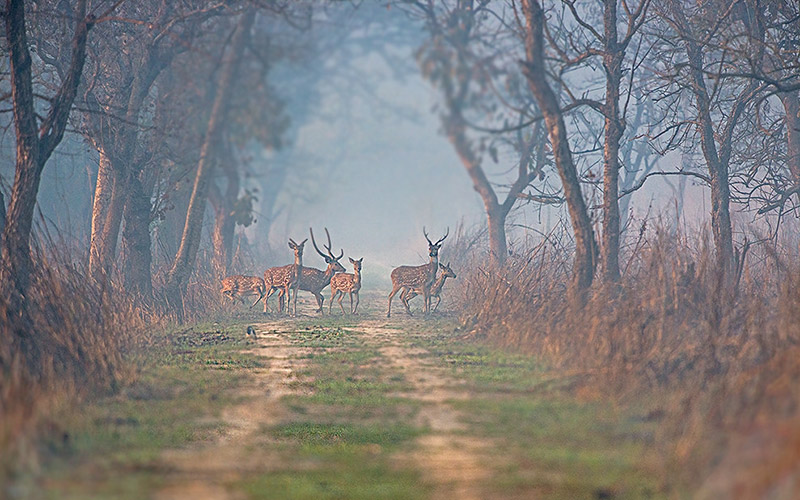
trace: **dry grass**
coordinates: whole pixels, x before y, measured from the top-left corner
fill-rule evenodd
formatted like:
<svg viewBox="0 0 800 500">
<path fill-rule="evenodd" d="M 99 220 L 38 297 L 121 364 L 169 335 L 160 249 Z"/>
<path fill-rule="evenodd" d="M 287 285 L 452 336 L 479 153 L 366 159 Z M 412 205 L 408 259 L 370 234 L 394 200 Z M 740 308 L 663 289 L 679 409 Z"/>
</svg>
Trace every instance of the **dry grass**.
<svg viewBox="0 0 800 500">
<path fill-rule="evenodd" d="M 465 327 L 493 343 L 537 356 L 556 374 L 574 376 L 578 395 L 616 398 L 623 404 L 643 405 L 645 414 L 662 422 L 654 447 L 664 459 L 665 481 L 714 496 L 746 493 L 746 497 L 761 496 L 799 474 L 797 448 L 800 438 L 800 271 L 767 246 L 753 248 L 738 287 L 722 280 L 714 267 L 712 253 L 704 236 L 690 238 L 662 228 L 647 231 L 644 227 L 623 262 L 624 276 L 619 285 L 597 284 L 585 306 L 571 302 L 567 290 L 570 258 L 553 234 L 525 254 L 512 257 L 500 271 L 487 267 L 475 252 L 463 252 L 465 237 L 456 242 L 459 277 L 452 290 L 462 303 Z M 747 452 L 742 449 L 769 447 L 771 453 Z M 736 481 L 746 476 L 745 487 Z"/>
<path fill-rule="evenodd" d="M 106 288 L 95 286 L 65 258 L 39 256 L 36 260 L 31 289 L 25 300 L 31 322 L 22 335 L 15 334 L 15 325 L 7 313 L 5 298 L 0 298 L 0 327 L 4 340 L 0 350 L 0 479 L 36 462 L 36 435 L 61 433 L 55 414 L 64 409 L 72 407 L 82 398 L 112 391 L 128 381 L 135 373 L 133 365 L 126 360 L 126 354 L 146 340 L 143 325 L 155 321 L 144 310 L 134 308 L 124 295 L 112 286 Z"/>
</svg>

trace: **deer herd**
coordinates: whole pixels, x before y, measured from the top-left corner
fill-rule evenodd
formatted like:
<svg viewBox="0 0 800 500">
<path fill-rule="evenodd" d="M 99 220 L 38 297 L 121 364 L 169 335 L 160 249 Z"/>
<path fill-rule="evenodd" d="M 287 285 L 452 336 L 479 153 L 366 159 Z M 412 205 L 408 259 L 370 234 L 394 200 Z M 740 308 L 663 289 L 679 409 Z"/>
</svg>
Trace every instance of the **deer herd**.
<svg viewBox="0 0 800 500">
<path fill-rule="evenodd" d="M 303 252 L 307 238 L 299 243 L 290 238 L 287 243 L 294 253 L 294 264 L 268 268 L 264 273 L 263 279 L 255 276 L 237 275 L 226 277 L 222 280 L 222 295 L 234 302 L 238 299 L 244 302 L 244 296 L 258 296 L 251 308 L 263 300 L 265 313 L 269 312 L 268 300 L 277 290 L 278 294 L 278 312 L 283 315 L 285 302 L 287 312 L 297 316 L 297 295 L 299 291 L 307 291 L 315 296 L 317 304 L 317 312 L 323 314 L 323 289 L 330 285 L 329 315 L 332 310 L 334 300 L 338 299 L 342 314 L 346 314 L 342 301 L 346 293 L 350 298 L 350 314 L 357 314 L 361 284 L 362 258 L 356 260 L 348 258 L 353 267 L 353 273 L 347 273 L 340 261 L 345 254 L 342 248 L 338 257 L 333 253 L 330 235 L 326 227 L 327 245 L 323 245 L 325 253 L 317 246 L 312 228 L 310 234 L 314 249 L 325 261 L 327 266 L 324 271 L 303 265 Z M 399 290 L 401 299 L 407 314 L 413 315 L 408 302 L 418 295 L 423 295 L 425 315 L 435 311 L 441 301 L 441 294 L 446 278 L 457 278 L 450 266 L 439 263 L 439 251 L 445 238 L 449 235 L 449 228 L 444 236 L 434 243 L 423 227 L 423 233 L 428 243 L 429 263 L 417 266 L 399 266 L 391 272 L 392 290 L 389 295 L 387 317 L 391 316 L 392 300 Z M 437 298 L 436 305 L 431 309 L 432 298 Z"/>
</svg>

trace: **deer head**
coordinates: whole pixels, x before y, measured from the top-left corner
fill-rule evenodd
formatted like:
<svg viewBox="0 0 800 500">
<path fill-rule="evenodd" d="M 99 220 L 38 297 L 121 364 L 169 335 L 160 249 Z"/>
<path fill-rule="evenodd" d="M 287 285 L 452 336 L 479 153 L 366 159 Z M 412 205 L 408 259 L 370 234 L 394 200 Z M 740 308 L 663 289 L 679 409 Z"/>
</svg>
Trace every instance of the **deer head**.
<svg viewBox="0 0 800 500">
<path fill-rule="evenodd" d="M 457 277 L 453 270 L 449 267 L 449 262 L 446 264 L 439 264 L 439 267 L 442 271 L 442 277 L 447 277 L 455 279 Z"/>
<path fill-rule="evenodd" d="M 448 226 L 446 234 L 435 243 L 431 242 L 426 231 L 425 227 L 423 227 L 423 232 L 429 246 L 429 257 L 438 257 L 438 252 L 441 247 L 443 242 L 449 234 L 449 228 Z"/>
<path fill-rule="evenodd" d="M 307 240 L 307 238 L 300 243 L 296 243 L 292 238 L 289 238 L 288 244 L 290 248 L 294 251 L 296 261 L 302 260 L 304 245 Z"/>
<path fill-rule="evenodd" d="M 357 274 L 361 272 L 362 266 L 363 257 L 357 260 L 351 259 L 353 258 L 348 257 L 349 261 L 350 261 L 354 268 L 354 270 Z"/>
<path fill-rule="evenodd" d="M 313 245 L 318 254 L 323 258 L 328 265 L 328 270 L 332 272 L 345 272 L 345 268 L 341 265 L 339 261 L 343 256 L 343 249 L 340 249 L 340 254 L 337 258 L 332 252 L 332 248 L 331 239 L 327 228 L 325 228 L 328 243 L 326 245 L 322 244 L 326 250 L 327 254 L 323 253 L 316 244 L 312 228 L 309 228 Z"/>
</svg>

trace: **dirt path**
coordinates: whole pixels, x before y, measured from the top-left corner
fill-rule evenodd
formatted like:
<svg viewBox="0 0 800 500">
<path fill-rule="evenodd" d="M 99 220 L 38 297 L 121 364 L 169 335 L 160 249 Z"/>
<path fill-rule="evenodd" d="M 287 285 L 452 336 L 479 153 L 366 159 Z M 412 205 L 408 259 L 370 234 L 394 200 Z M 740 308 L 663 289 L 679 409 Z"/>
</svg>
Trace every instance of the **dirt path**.
<svg viewBox="0 0 800 500">
<path fill-rule="evenodd" d="M 490 443 L 464 434 L 466 428 L 458 411 L 449 402 L 470 398 L 469 393 L 459 388 L 459 382 L 429 360 L 430 353 L 423 349 L 411 347 L 402 339 L 403 332 L 395 328 L 388 328 L 381 322 L 364 322 L 358 327 L 371 341 L 378 345 L 381 353 L 397 369 L 402 373 L 413 389 L 400 395 L 423 403 L 417 418 L 417 424 L 431 431 L 416 440 L 417 447 L 412 453 L 397 458 L 402 461 L 410 462 L 421 471 L 427 482 L 434 486 L 435 498 L 445 498 L 474 499 L 481 498 L 480 484 L 490 473 L 481 459 L 486 453 Z"/>
<path fill-rule="evenodd" d="M 261 472 L 280 466 L 262 429 L 292 417 L 280 398 L 304 390 L 299 375 L 307 365 L 311 348 L 294 345 L 287 331 L 294 324 L 288 321 L 258 324 L 259 339 L 249 352 L 260 357 L 264 367 L 254 371 L 240 389 L 241 403 L 227 408 L 221 416 L 225 430 L 216 439 L 181 450 L 170 450 L 162 454 L 161 466 L 168 471 L 166 484 L 154 497 L 160 500 L 177 499 L 235 499 L 243 497 L 225 487 L 250 473 Z M 411 451 L 398 452 L 393 458 L 398 467 L 417 469 L 433 491 L 434 498 L 453 498 L 466 499 L 481 498 L 480 483 L 490 475 L 481 457 L 486 455 L 488 443 L 466 435 L 460 414 L 450 402 L 470 397 L 460 384 L 432 362 L 426 350 L 410 346 L 403 331 L 380 320 L 368 319 L 349 329 L 359 333 L 367 347 L 377 349 L 388 363 L 386 370 L 402 373 L 409 389 L 398 396 L 420 403 L 416 425 L 427 431 L 415 441 Z"/>
<path fill-rule="evenodd" d="M 280 400 L 284 395 L 297 394 L 299 385 L 295 383 L 306 362 L 304 357 L 311 349 L 291 345 L 278 331 L 280 324 L 266 323 L 256 326 L 259 334 L 255 347 L 247 351 L 261 358 L 264 367 L 253 371 L 237 394 L 244 401 L 240 404 L 226 408 L 221 417 L 225 430 L 216 440 L 186 449 L 165 451 L 161 459 L 163 467 L 169 471 L 167 485 L 154 496 L 158 500 L 181 499 L 202 500 L 243 498 L 225 489 L 225 484 L 235 480 L 250 472 L 263 471 L 273 459 L 266 450 L 270 447 L 260 447 L 266 451 L 253 455 L 253 450 L 259 442 L 264 440 L 260 430 L 281 420 L 287 413 Z"/>
</svg>

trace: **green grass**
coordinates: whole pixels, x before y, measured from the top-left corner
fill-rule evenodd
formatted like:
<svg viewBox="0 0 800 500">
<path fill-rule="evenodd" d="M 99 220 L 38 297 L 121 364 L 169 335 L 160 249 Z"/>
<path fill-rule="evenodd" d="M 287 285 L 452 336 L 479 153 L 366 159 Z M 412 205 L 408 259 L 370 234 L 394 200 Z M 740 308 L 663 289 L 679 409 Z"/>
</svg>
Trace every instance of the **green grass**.
<svg viewBox="0 0 800 500">
<path fill-rule="evenodd" d="M 574 395 L 575 376 L 561 374 L 532 357 L 511 353 L 476 342 L 457 338 L 450 328 L 444 327 L 432 335 L 412 336 L 413 342 L 428 349 L 437 362 L 468 388 L 474 398 L 453 401 L 452 405 L 461 412 L 468 427 L 468 434 L 493 440 L 501 449 L 498 463 L 502 463 L 487 486 L 498 494 L 544 496 L 548 498 L 659 498 L 664 496 L 650 445 L 658 423 L 643 420 L 634 406 L 620 407 L 608 401 L 584 400 Z"/>
<path fill-rule="evenodd" d="M 377 464 L 358 460 L 348 466 L 309 471 L 286 471 L 265 475 L 247 482 L 241 488 L 251 499 L 261 499 L 278 500 L 284 499 L 305 500 L 347 499 L 358 500 L 381 500 L 420 499 L 428 497 L 428 489 L 420 484 L 418 475 L 410 471 L 398 471 L 381 462 Z"/>
<path fill-rule="evenodd" d="M 59 431 L 43 443 L 43 481 L 37 486 L 33 477 L 24 488 L 41 489 L 39 496 L 53 498 L 141 498 L 142 492 L 151 490 L 161 484 L 163 471 L 153 470 L 153 463 L 164 449 L 182 447 L 194 442 L 211 439 L 224 429 L 218 418 L 223 408 L 235 402 L 234 390 L 245 375 L 247 369 L 259 366 L 258 359 L 238 352 L 248 344 L 237 328 L 223 329 L 207 325 L 198 325 L 192 331 L 172 332 L 158 337 L 154 346 L 145 353 L 136 353 L 142 363 L 137 380 L 115 395 L 92 400 L 77 411 L 68 411 L 60 417 Z"/>
<path fill-rule="evenodd" d="M 362 425 L 358 425 L 350 423 L 330 424 L 315 422 L 292 422 L 273 428 L 274 435 L 281 438 L 288 438 L 298 441 L 306 451 L 313 452 L 325 451 L 328 447 L 339 448 L 356 447 L 366 445 L 377 445 L 388 448 L 394 447 L 415 437 L 420 434 L 420 429 L 398 422 L 388 423 L 373 423 Z"/>
</svg>

